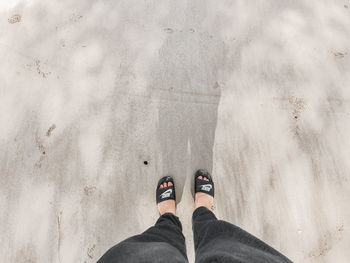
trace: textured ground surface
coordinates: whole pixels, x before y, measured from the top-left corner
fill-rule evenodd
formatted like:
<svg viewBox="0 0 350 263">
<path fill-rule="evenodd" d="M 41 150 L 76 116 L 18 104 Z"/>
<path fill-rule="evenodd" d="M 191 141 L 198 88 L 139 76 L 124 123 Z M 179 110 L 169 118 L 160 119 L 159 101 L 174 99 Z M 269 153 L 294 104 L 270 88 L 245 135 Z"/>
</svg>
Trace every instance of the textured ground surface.
<svg viewBox="0 0 350 263">
<path fill-rule="evenodd" d="M 1 0 L 0 7 L 0 253 L 2 262 L 94 262 L 110 247 L 128 236 L 141 232 L 154 223 L 158 216 L 154 203 L 154 187 L 159 177 L 168 173 L 173 174 L 177 183 L 178 210 L 187 240 L 189 258 L 193 259 L 190 216 L 192 209 L 191 185 L 193 172 L 201 167 L 212 170 L 217 190 L 216 215 L 234 223 L 269 243 L 296 262 L 350 262 L 350 138 L 350 0 L 224 1 L 83 0 L 25 1 Z"/>
</svg>

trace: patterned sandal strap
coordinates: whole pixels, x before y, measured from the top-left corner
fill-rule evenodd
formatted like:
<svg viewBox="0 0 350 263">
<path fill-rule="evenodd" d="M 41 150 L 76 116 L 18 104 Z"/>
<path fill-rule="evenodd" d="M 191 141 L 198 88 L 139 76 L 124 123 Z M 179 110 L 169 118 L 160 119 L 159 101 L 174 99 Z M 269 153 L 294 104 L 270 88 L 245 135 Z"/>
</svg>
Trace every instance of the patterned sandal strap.
<svg viewBox="0 0 350 263">
<path fill-rule="evenodd" d="M 164 201 L 169 200 L 176 200 L 175 193 L 175 186 L 173 178 L 170 176 L 163 176 L 158 182 L 156 192 L 156 202 L 157 204 Z M 173 185 L 168 187 L 160 188 L 160 185 L 164 183 L 164 182 L 169 183 L 167 182 L 172 182 Z"/>
<path fill-rule="evenodd" d="M 203 169 L 196 171 L 194 179 L 195 179 L 195 181 L 194 186 L 195 184 L 195 193 L 200 192 L 202 192 L 211 195 L 213 198 L 214 196 L 214 183 L 211 176 L 209 172 Z M 199 176 L 201 176 L 208 179 L 208 181 L 202 180 L 203 179 L 198 179 Z"/>
</svg>

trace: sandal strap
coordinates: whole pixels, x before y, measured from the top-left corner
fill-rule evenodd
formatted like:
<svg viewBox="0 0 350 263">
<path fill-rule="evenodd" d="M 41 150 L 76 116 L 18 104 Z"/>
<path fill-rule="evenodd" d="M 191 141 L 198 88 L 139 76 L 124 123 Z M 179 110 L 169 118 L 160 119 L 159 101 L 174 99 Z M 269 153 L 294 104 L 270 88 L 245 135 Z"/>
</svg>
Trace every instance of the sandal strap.
<svg viewBox="0 0 350 263">
<path fill-rule="evenodd" d="M 195 193 L 200 192 L 202 192 L 214 197 L 214 183 L 211 176 L 209 172 L 203 169 L 199 170 L 195 173 Z M 209 181 L 202 180 L 197 178 L 200 176 L 207 178 Z"/>
<path fill-rule="evenodd" d="M 176 200 L 175 193 L 175 186 L 173 178 L 170 176 L 163 176 L 158 182 L 156 192 L 156 202 L 157 204 L 164 201 L 169 200 Z M 161 184 L 165 183 L 164 182 L 169 183 L 167 182 L 172 182 L 173 185 L 171 186 L 165 187 L 163 188 L 159 188 Z"/>
</svg>

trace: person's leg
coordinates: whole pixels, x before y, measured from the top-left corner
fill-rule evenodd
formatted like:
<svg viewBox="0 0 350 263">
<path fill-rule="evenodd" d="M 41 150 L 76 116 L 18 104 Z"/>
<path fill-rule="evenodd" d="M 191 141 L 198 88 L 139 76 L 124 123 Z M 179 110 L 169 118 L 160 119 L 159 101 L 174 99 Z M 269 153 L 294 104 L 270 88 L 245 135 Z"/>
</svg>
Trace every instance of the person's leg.
<svg viewBox="0 0 350 263">
<path fill-rule="evenodd" d="M 116 245 L 107 251 L 100 259 L 97 263 L 134 262 L 188 262 L 186 254 L 185 239 L 182 233 L 182 225 L 175 213 L 175 201 L 171 197 L 175 199 L 175 195 L 162 194 L 170 189 L 174 190 L 173 181 L 167 181 L 157 186 L 157 192 L 160 191 L 165 201 L 157 199 L 159 212 L 161 215 L 154 226 L 150 228 L 141 234 L 129 238 Z"/>
<path fill-rule="evenodd" d="M 267 262 L 291 262 L 290 260 L 268 245 L 237 226 L 221 220 L 218 220 L 211 210 L 213 203 L 213 194 L 206 194 L 205 191 L 199 192 L 196 191 L 195 198 L 195 210 L 192 218 L 194 238 L 194 242 L 196 258 L 196 262 Z M 206 181 L 206 184 L 213 184 L 211 177 L 202 176 L 197 174 L 197 179 Z"/>
<path fill-rule="evenodd" d="M 97 263 L 132 262 L 187 262 L 185 239 L 182 233 L 182 227 L 178 217 L 171 213 L 164 213 L 157 221 L 155 225 L 141 234 L 129 238 L 116 245 L 107 251 Z"/>
<path fill-rule="evenodd" d="M 201 206 L 194 211 L 193 216 L 193 224 L 194 242 L 196 254 L 196 262 L 267 262 L 291 262 L 290 260 L 274 249 L 262 241 L 240 228 L 222 220 L 218 220 L 212 211 L 210 211 L 207 207 Z"/>
</svg>

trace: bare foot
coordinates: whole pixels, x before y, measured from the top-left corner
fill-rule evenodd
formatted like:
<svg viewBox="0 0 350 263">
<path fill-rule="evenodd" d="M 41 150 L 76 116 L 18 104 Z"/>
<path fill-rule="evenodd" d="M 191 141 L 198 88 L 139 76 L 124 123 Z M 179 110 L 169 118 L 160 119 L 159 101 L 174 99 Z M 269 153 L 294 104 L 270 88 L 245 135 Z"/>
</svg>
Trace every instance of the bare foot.
<svg viewBox="0 0 350 263">
<path fill-rule="evenodd" d="M 162 215 L 166 213 L 171 213 L 175 215 L 176 215 L 175 202 L 174 200 L 166 200 L 161 202 L 157 205 L 160 215 Z M 159 188 L 163 188 L 174 185 L 171 183 L 173 182 L 167 182 L 169 183 L 164 182 Z"/>
<path fill-rule="evenodd" d="M 213 203 L 214 199 L 212 196 L 202 192 L 197 192 L 195 195 L 195 209 L 197 209 L 199 207 L 203 206 L 209 209 L 210 210 L 212 210 Z M 197 178 L 205 181 L 209 181 L 207 178 L 200 176 Z"/>
</svg>

